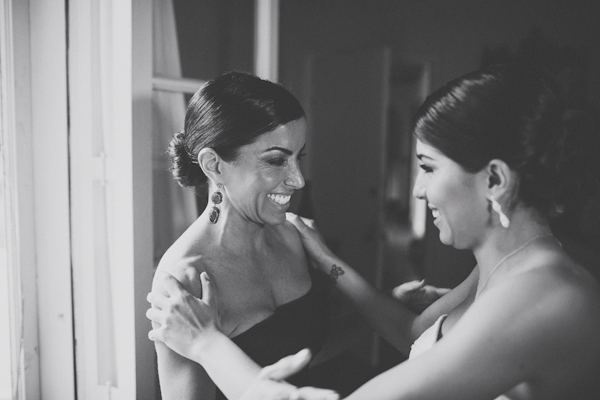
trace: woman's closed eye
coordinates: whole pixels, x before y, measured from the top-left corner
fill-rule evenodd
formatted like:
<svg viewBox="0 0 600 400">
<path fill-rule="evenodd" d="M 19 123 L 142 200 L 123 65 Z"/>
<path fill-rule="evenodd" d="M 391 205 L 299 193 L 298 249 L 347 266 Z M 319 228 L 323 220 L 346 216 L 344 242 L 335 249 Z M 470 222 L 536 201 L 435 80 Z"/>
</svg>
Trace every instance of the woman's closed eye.
<svg viewBox="0 0 600 400">
<path fill-rule="evenodd" d="M 419 164 L 419 167 L 426 173 L 428 173 L 433 172 L 433 168 L 425 164 Z"/>
<path fill-rule="evenodd" d="M 286 158 L 282 157 L 278 157 L 271 159 L 267 160 L 267 162 L 271 165 L 276 166 L 280 166 L 284 165 L 287 160 Z"/>
<path fill-rule="evenodd" d="M 282 157 L 276 157 L 266 160 L 268 164 L 275 166 L 282 166 L 287 162 L 289 157 L 285 157 L 281 156 Z M 296 159 L 300 162 L 305 155 L 305 153 L 299 153 Z"/>
</svg>

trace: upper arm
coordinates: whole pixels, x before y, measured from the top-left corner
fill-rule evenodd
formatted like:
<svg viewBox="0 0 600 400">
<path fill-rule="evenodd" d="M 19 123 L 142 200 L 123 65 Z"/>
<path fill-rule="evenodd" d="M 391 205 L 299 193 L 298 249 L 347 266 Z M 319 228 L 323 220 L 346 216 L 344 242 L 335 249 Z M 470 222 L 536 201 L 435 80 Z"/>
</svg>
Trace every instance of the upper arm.
<svg viewBox="0 0 600 400">
<path fill-rule="evenodd" d="M 162 400 L 174 399 L 189 400 L 212 400 L 215 396 L 215 387 L 202 366 L 178 354 L 170 349 L 163 342 L 156 342 L 157 361 Z M 196 297 L 200 297 L 202 293 L 199 271 L 189 264 L 180 264 L 168 267 L 160 266 L 159 269 L 171 274 L 182 284 L 184 288 Z M 166 291 L 160 287 L 160 280 L 155 278 L 153 282 L 153 290 L 157 290 L 166 295 Z"/>
<path fill-rule="evenodd" d="M 349 399 L 377 398 L 381 400 L 388 399 L 420 398 L 469 399 L 494 398 L 521 382 L 539 380 L 549 369 L 556 368 L 557 360 L 564 363 L 571 350 L 565 350 L 564 346 L 574 341 L 561 326 L 568 326 L 573 329 L 572 311 L 560 304 L 560 300 L 565 298 L 564 292 L 556 296 L 556 291 L 548 290 L 548 285 L 540 291 L 540 282 L 511 282 L 481 295 L 447 334 L 427 352 L 398 366 L 379 376 L 354 393 Z"/>
<path fill-rule="evenodd" d="M 439 318 L 442 314 L 447 314 L 463 302 L 469 294 L 476 286 L 479 273 L 478 267 L 476 265 L 475 267 L 466 279 L 448 293 L 440 298 L 420 314 L 415 320 L 413 327 L 413 335 L 416 339 Z"/>
</svg>

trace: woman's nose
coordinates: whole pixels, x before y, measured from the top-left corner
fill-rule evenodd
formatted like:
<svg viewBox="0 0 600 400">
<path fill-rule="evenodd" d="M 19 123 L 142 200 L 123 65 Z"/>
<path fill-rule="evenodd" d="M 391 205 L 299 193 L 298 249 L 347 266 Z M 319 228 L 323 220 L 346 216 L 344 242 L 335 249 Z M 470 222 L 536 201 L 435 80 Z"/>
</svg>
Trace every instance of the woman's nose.
<svg viewBox="0 0 600 400">
<path fill-rule="evenodd" d="M 305 180 L 301 171 L 299 165 L 293 165 L 290 172 L 288 177 L 285 179 L 284 183 L 289 186 L 295 189 L 302 189 L 305 185 Z"/>
<path fill-rule="evenodd" d="M 422 183 L 422 173 L 420 170 L 415 180 L 412 193 L 414 197 L 421 200 L 425 199 L 425 187 Z"/>
</svg>

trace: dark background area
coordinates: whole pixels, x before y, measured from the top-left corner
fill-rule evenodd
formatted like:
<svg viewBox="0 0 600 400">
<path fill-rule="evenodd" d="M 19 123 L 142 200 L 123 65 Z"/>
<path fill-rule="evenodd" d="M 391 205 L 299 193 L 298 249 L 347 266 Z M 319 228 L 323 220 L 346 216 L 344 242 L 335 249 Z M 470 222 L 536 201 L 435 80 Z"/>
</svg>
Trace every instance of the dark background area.
<svg viewBox="0 0 600 400">
<path fill-rule="evenodd" d="M 285 0 L 280 2 L 280 82 L 296 95 L 306 107 L 309 95 L 309 59 L 311 55 L 386 46 L 396 55 L 429 60 L 433 66 L 431 87 L 433 91 L 445 82 L 488 63 L 500 62 L 517 58 L 536 60 L 555 70 L 567 88 L 572 104 L 598 110 L 600 103 L 600 2 L 589 0 L 510 0 L 488 1 L 466 0 L 455 1 L 417 0 L 327 0 Z M 254 6 L 252 1 L 218 0 L 176 0 L 175 4 L 183 73 L 185 77 L 208 79 L 230 70 L 253 71 Z M 433 284 L 454 287 L 474 267 L 471 255 L 440 244 L 435 227 L 428 221 L 425 241 L 414 248 L 421 263 L 419 272 Z M 567 249 L 574 249 L 573 255 L 588 266 L 597 275 L 598 245 L 600 241 L 600 199 L 596 199 L 568 217 L 557 232 Z M 311 169 L 309 164 L 304 171 L 310 182 Z"/>
</svg>

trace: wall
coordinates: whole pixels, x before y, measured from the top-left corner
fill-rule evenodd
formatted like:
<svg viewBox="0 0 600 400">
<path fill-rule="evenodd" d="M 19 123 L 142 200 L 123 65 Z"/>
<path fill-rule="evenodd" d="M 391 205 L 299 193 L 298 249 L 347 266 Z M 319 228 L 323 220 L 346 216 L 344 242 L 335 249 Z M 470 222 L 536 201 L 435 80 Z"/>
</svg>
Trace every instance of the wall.
<svg viewBox="0 0 600 400">
<path fill-rule="evenodd" d="M 600 71 L 600 9 L 594 1 L 544 0 L 503 0 L 493 1 L 457 0 L 452 2 L 435 0 L 402 0 L 356 1 L 332 0 L 325 2 L 310 0 L 287 0 L 281 2 L 281 81 L 302 97 L 303 93 L 305 73 L 305 60 L 307 55 L 324 51 L 343 50 L 388 44 L 396 53 L 413 54 L 428 56 L 435 60 L 438 68 L 434 84 L 434 88 L 451 79 L 478 67 L 482 50 L 485 46 L 507 46 L 514 51 L 532 27 L 539 27 L 544 35 L 562 45 L 589 49 L 591 71 Z M 600 105 L 600 74 L 596 72 L 590 78 L 590 98 L 594 104 Z"/>
<path fill-rule="evenodd" d="M 308 95 L 308 57 L 312 54 L 334 51 L 341 51 L 386 45 L 390 47 L 395 55 L 414 55 L 434 62 L 432 90 L 453 78 L 480 67 L 483 48 L 506 46 L 509 51 L 516 51 L 520 43 L 534 27 L 538 27 L 543 35 L 560 46 L 569 46 L 587 50 L 589 55 L 588 98 L 600 110 L 600 14 L 600 8 L 595 1 L 546 0 L 499 0 L 495 1 L 465 0 L 446 1 L 434 0 L 389 0 L 367 1 L 330 0 L 326 1 L 308 0 L 286 0 L 281 2 L 280 79 L 306 106 Z M 437 230 L 429 220 L 426 238 L 424 275 L 437 285 L 455 286 L 470 270 L 475 262 L 469 254 L 441 245 L 437 237 Z"/>
<path fill-rule="evenodd" d="M 252 71 L 253 67 L 254 29 L 254 6 L 253 1 L 217 0 L 174 0 L 183 77 L 208 80 L 230 70 L 237 70 Z"/>
</svg>

